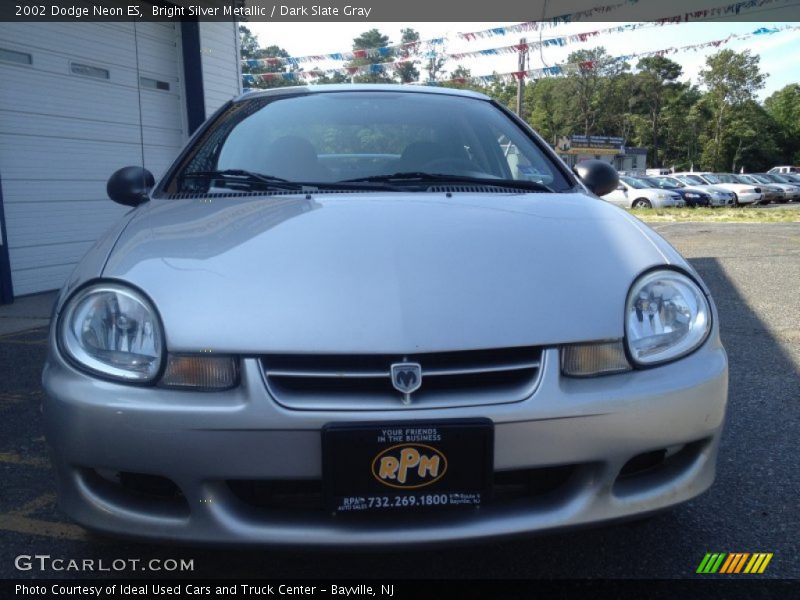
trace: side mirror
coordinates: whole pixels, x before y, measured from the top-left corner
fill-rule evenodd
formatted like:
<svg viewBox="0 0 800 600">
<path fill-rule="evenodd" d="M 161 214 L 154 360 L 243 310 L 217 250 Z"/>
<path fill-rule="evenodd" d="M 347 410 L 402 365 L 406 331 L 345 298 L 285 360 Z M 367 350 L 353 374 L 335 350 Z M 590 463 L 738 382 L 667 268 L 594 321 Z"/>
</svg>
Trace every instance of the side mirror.
<svg viewBox="0 0 800 600">
<path fill-rule="evenodd" d="M 122 205 L 135 207 L 149 200 L 149 192 L 155 185 L 154 177 L 150 171 L 138 166 L 128 166 L 115 171 L 108 180 L 107 187 L 107 193 L 110 199 Z"/>
<path fill-rule="evenodd" d="M 619 176 L 616 170 L 609 164 L 600 160 L 587 160 L 579 163 L 574 167 L 577 174 L 590 191 L 599 196 L 602 196 L 616 190 L 619 184 Z"/>
</svg>

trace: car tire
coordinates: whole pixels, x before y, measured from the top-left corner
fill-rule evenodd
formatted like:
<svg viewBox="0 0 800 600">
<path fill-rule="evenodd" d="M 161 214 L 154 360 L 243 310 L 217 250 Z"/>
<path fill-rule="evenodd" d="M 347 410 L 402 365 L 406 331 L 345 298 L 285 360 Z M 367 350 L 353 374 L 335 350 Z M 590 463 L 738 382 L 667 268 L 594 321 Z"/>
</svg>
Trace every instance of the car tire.
<svg viewBox="0 0 800 600">
<path fill-rule="evenodd" d="M 735 207 L 739 207 L 741 206 L 738 199 L 738 194 L 737 196 L 734 192 L 733 202 L 733 206 Z"/>
<path fill-rule="evenodd" d="M 632 204 L 632 208 L 652 208 L 650 201 L 644 198 L 639 198 L 634 200 Z"/>
</svg>

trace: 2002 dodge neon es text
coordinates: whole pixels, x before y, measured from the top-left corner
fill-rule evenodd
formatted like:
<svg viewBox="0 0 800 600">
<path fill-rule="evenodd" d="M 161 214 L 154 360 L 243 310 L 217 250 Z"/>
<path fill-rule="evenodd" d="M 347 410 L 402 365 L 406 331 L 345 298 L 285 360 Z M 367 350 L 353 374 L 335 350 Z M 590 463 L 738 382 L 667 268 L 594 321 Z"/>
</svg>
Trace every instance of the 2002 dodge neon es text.
<svg viewBox="0 0 800 600">
<path fill-rule="evenodd" d="M 46 435 L 55 467 L 61 506 L 78 524 L 114 535 L 187 541 L 323 545 L 388 545 L 478 539 L 640 516 L 689 500 L 711 486 L 727 400 L 727 361 L 710 292 L 687 261 L 642 222 L 596 197 L 616 188 L 617 174 L 608 164 L 591 160 L 572 171 L 515 115 L 479 93 L 395 86 L 324 86 L 248 93 L 224 106 L 197 132 L 158 185 L 142 167 L 120 168 L 107 183 L 110 198 L 134 208 L 92 248 L 66 283 L 56 304 L 44 374 Z"/>
</svg>

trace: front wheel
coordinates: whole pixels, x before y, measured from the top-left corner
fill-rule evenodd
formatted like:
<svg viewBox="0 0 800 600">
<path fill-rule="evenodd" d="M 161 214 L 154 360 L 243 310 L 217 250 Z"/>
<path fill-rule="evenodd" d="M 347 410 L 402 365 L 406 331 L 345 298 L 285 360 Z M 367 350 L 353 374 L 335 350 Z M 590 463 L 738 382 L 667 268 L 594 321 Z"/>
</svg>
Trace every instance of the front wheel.
<svg viewBox="0 0 800 600">
<path fill-rule="evenodd" d="M 634 200 L 632 208 L 636 209 L 649 208 L 653 208 L 649 200 L 642 198 Z"/>
<path fill-rule="evenodd" d="M 738 199 L 738 195 L 734 194 L 733 199 L 733 206 L 736 207 L 740 207 L 740 204 Z"/>
</svg>

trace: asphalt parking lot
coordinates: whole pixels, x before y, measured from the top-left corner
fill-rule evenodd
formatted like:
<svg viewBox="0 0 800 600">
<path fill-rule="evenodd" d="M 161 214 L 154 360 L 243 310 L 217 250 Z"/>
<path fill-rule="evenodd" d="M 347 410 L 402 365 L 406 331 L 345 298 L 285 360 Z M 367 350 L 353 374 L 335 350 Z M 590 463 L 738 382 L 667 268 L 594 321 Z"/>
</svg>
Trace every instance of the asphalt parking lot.
<svg viewBox="0 0 800 600">
<path fill-rule="evenodd" d="M 653 226 L 688 257 L 710 287 L 719 308 L 723 340 L 730 356 L 730 400 L 717 481 L 707 494 L 672 511 L 640 522 L 457 547 L 386 552 L 280 551 L 273 550 L 188 548 L 119 542 L 90 535 L 58 512 L 40 421 L 40 376 L 47 332 L 42 327 L 0 337 L 0 518 L 0 578 L 81 576 L 73 573 L 17 571 L 13 560 L 19 554 L 47 554 L 68 559 L 101 558 L 194 558 L 194 577 L 337 578 L 461 578 L 618 577 L 673 578 L 696 577 L 695 570 L 706 552 L 770 552 L 775 554 L 763 577 L 800 579 L 800 533 L 798 443 L 800 436 L 800 223 L 751 224 L 664 223 Z M 137 572 L 122 572 L 120 576 L 138 576 Z"/>
</svg>

